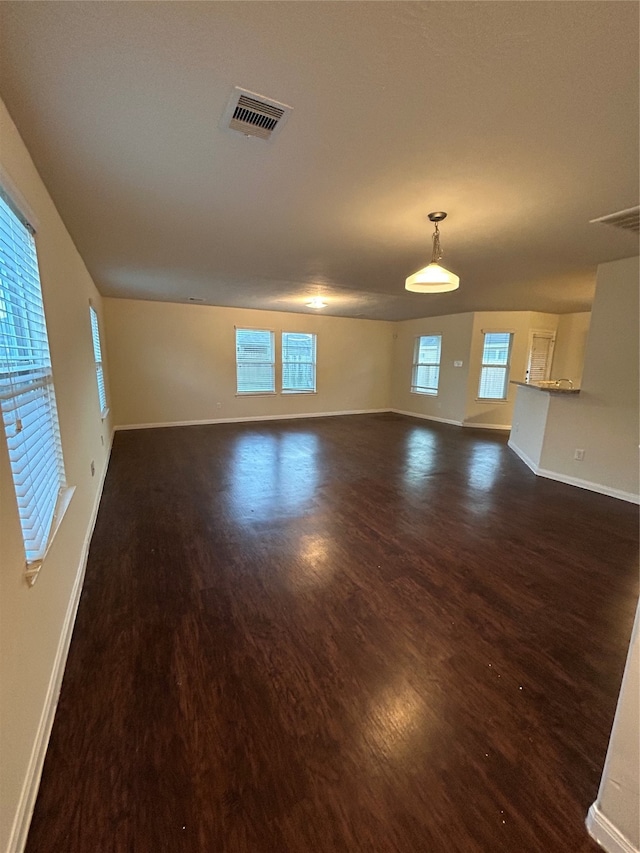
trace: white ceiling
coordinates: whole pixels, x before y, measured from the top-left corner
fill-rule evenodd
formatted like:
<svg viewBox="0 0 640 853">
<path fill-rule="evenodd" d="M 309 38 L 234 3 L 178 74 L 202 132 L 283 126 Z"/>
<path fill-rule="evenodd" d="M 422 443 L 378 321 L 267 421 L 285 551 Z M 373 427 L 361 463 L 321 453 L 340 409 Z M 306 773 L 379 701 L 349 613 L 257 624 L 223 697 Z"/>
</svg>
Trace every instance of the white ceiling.
<svg viewBox="0 0 640 853">
<path fill-rule="evenodd" d="M 210 304 L 301 311 L 310 295 L 326 295 L 330 314 L 396 319 L 479 310 L 578 311 L 591 306 L 596 264 L 638 253 L 636 236 L 588 220 L 638 204 L 638 4 L 634 2 L 394 2 L 5 2 L 0 2 L 0 92 L 99 290 L 105 295 L 171 301 L 202 298 Z M 295 108 L 282 132 L 271 142 L 247 138 L 218 126 L 233 87 L 240 86 Z M 438 295 L 408 294 L 403 280 L 430 260 L 432 227 L 426 214 L 441 209 L 449 213 L 441 228 L 444 265 L 461 276 L 458 292 Z"/>
</svg>

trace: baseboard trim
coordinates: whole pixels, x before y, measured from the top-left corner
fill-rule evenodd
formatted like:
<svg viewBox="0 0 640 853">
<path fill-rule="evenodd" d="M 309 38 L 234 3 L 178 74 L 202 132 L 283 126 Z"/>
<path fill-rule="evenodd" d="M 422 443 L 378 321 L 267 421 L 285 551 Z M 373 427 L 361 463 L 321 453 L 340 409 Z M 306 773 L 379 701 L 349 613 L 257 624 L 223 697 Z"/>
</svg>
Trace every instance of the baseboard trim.
<svg viewBox="0 0 640 853">
<path fill-rule="evenodd" d="M 379 409 L 350 410 L 314 413 L 307 413 L 276 415 L 266 415 L 229 418 L 207 419 L 171 422 L 165 422 L 119 425 L 113 428 L 117 431 L 176 427 L 235 423 L 256 422 L 265 421 L 333 417 L 349 415 L 357 415 L 387 413 L 394 410 L 386 408 Z"/>
<path fill-rule="evenodd" d="M 511 424 L 496 424 L 484 423 L 466 422 L 462 422 L 462 426 L 466 428 L 474 428 L 486 430 L 490 430 L 511 431 Z"/>
<path fill-rule="evenodd" d="M 537 476 L 563 483 L 618 499 L 636 504 L 640 504 L 640 495 L 613 488 L 608 486 L 558 473 L 548 469 L 541 468 L 537 465 L 519 448 L 509 440 L 508 446 L 532 471 Z"/>
<path fill-rule="evenodd" d="M 517 446 L 510 439 L 507 443 L 508 447 L 529 467 L 534 474 L 538 475 L 538 467 L 529 456 Z"/>
<path fill-rule="evenodd" d="M 553 480 L 561 482 L 618 499 L 636 504 L 640 504 L 640 495 L 613 488 L 608 486 L 558 473 L 547 469 L 540 468 L 536 473 L 540 476 Z"/>
<path fill-rule="evenodd" d="M 22 853 L 25 847 L 37 796 L 56 710 L 86 570 L 90 543 L 95 525 L 108 467 L 113 439 L 112 431 L 104 466 L 81 551 L 78 568 L 65 615 L 43 708 L 10 835 L 7 853 Z"/>
<path fill-rule="evenodd" d="M 434 416 L 415 412 L 396 409 L 390 409 L 389 411 L 393 413 L 411 417 L 423 419 L 457 426 L 461 426 L 463 425 L 461 421 Z"/>
<path fill-rule="evenodd" d="M 640 853 L 636 847 L 619 831 L 599 809 L 596 803 L 593 803 L 590 808 L 585 822 L 588 831 L 592 838 L 609 853 Z"/>
</svg>

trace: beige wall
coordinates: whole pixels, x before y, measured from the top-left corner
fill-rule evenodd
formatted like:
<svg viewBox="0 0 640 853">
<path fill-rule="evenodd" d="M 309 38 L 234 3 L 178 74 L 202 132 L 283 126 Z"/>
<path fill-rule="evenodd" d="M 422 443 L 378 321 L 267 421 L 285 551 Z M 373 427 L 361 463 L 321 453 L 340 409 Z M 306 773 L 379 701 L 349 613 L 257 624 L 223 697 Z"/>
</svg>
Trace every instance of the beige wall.
<svg viewBox="0 0 640 853">
<path fill-rule="evenodd" d="M 25 558 L 3 427 L 0 420 L 0 711 L 2 722 L 0 740 L 0 850 L 7 850 L 22 807 L 28 807 L 28 777 L 32 753 L 46 727 L 47 696 L 65 638 L 63 628 L 72 601 L 74 585 L 83 568 L 85 540 L 89 532 L 110 442 L 110 424 L 100 419 L 88 308 L 91 298 L 99 314 L 102 302 L 5 108 L 0 101 L 0 182 L 37 228 L 36 241 L 47 321 L 67 480 L 77 488 L 33 588 L 29 588 L 24 580 Z M 90 472 L 91 459 L 95 461 L 96 471 L 94 478 Z"/>
<path fill-rule="evenodd" d="M 547 474 L 551 472 L 559 479 L 597 485 L 623 497 L 637 496 L 639 491 L 639 342 L 638 327 L 639 305 L 639 266 L 638 257 L 599 265 L 580 394 L 575 396 L 554 396 L 550 404 L 540 466 Z M 574 461 L 575 448 L 585 449 L 584 461 Z"/>
<path fill-rule="evenodd" d="M 276 417 L 350 411 L 388 409 L 393 323 L 242 309 L 116 299 L 104 299 L 107 343 L 109 347 L 114 423 L 120 426 L 159 424 L 259 417 Z M 310 395 L 236 396 L 235 325 L 244 327 L 317 333 L 317 393 Z M 279 351 L 279 338 L 276 334 L 276 356 Z"/>
<path fill-rule="evenodd" d="M 557 336 L 552 365 L 551 379 L 567 378 L 572 380 L 575 387 L 580 387 L 582 379 L 586 346 L 591 318 L 591 312 L 576 313 L 561 315 L 558 318 Z"/>
<path fill-rule="evenodd" d="M 466 408 L 467 380 L 471 335 L 473 324 L 473 313 L 453 315 L 400 322 L 395 324 L 392 378 L 391 387 L 391 407 L 400 411 L 461 424 L 464 418 Z M 410 389 L 415 342 L 418 335 L 442 334 L 441 368 L 438 394 L 434 396 L 412 393 Z M 462 367 L 454 367 L 454 361 L 462 361 Z"/>
<path fill-rule="evenodd" d="M 477 399 L 484 339 L 483 331 L 512 331 L 514 335 L 511 357 L 510 380 L 524 381 L 532 329 L 557 332 L 558 315 L 529 312 L 480 312 L 473 314 L 464 314 L 400 322 L 396 324 L 393 359 L 391 404 L 394 409 L 429 418 L 440 419 L 471 426 L 508 429 L 511 425 L 517 388 L 509 384 L 507 401 L 481 401 Z M 443 334 L 439 391 L 437 396 L 411 394 L 410 387 L 413 352 L 416 335 Z M 463 361 L 462 367 L 453 367 L 453 361 Z"/>
<path fill-rule="evenodd" d="M 625 838 L 631 849 L 640 850 L 640 605 L 636 613 L 634 627 L 602 778 L 597 799 L 589 814 L 589 829 L 605 848 L 612 851 L 616 849 L 611 842 L 611 826 Z"/>
</svg>

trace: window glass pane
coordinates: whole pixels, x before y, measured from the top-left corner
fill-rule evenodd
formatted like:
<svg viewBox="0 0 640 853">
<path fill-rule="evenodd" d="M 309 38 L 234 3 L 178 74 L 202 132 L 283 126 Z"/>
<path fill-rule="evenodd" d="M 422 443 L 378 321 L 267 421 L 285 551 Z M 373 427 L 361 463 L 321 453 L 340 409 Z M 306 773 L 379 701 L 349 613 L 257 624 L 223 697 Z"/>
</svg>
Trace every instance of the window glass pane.
<svg viewBox="0 0 640 853">
<path fill-rule="evenodd" d="M 237 393 L 273 393 L 275 389 L 274 346 L 273 333 L 268 330 L 236 329 Z"/>
<path fill-rule="evenodd" d="M 485 336 L 482 361 L 483 365 L 506 365 L 508 362 L 511 336 L 511 333 L 492 333 L 486 332 Z"/>
<path fill-rule="evenodd" d="M 316 390 L 316 334 L 302 333 L 282 332 L 282 392 L 312 392 Z"/>
<path fill-rule="evenodd" d="M 437 395 L 439 379 L 439 367 L 441 355 L 442 335 L 429 335 L 416 338 L 411 390 L 417 393 Z"/>
<path fill-rule="evenodd" d="M 5 196 L 0 191 L 0 401 L 27 562 L 33 564 L 44 556 L 58 497 L 65 484 L 65 478 L 49 349 L 34 239 L 29 229 L 15 213 Z"/>
<path fill-rule="evenodd" d="M 481 374 L 478 397 L 482 398 L 493 399 L 504 399 L 505 395 L 506 381 L 507 372 L 506 368 L 498 367 L 482 367 Z"/>
<path fill-rule="evenodd" d="M 94 308 L 90 306 L 90 314 L 92 337 L 96 370 L 96 375 L 98 391 L 99 403 L 101 413 L 105 413 L 107 408 L 106 391 L 102 363 L 101 347 L 98 320 L 97 314 Z"/>
</svg>

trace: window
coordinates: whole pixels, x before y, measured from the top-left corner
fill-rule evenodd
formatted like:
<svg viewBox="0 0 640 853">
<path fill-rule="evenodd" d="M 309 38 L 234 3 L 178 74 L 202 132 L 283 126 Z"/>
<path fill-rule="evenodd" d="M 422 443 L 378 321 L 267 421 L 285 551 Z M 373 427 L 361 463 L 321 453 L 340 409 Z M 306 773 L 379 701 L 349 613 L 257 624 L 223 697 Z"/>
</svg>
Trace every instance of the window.
<svg viewBox="0 0 640 853">
<path fill-rule="evenodd" d="M 282 332 L 282 393 L 311 393 L 316 391 L 316 334 Z"/>
<path fill-rule="evenodd" d="M 508 332 L 484 332 L 484 342 L 478 395 L 478 399 L 497 400 L 506 400 L 510 356 L 513 334 Z"/>
<path fill-rule="evenodd" d="M 34 582 L 53 530 L 55 519 L 59 520 L 63 510 L 62 505 L 71 493 L 66 486 L 51 363 L 33 230 L 24 220 L 4 193 L 0 189 L 0 401 L 27 562 L 27 576 L 30 583 Z"/>
<path fill-rule="evenodd" d="M 92 305 L 89 306 L 95 365 L 99 400 L 100 410 L 103 417 L 107 415 L 107 403 L 102 360 L 100 337 L 97 313 Z"/>
<path fill-rule="evenodd" d="M 550 331 L 532 331 L 530 338 L 530 344 L 528 362 L 526 374 L 526 381 L 533 382 L 547 380 L 550 376 L 555 340 L 555 334 Z"/>
<path fill-rule="evenodd" d="M 275 377 L 274 336 L 273 332 L 268 330 L 246 329 L 236 328 L 237 394 L 260 394 L 275 393 Z"/>
<path fill-rule="evenodd" d="M 421 336 L 417 337 L 415 342 L 412 377 L 411 391 L 415 393 L 432 395 L 436 395 L 438 390 L 442 335 Z"/>
</svg>

